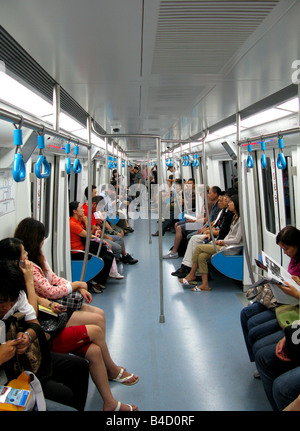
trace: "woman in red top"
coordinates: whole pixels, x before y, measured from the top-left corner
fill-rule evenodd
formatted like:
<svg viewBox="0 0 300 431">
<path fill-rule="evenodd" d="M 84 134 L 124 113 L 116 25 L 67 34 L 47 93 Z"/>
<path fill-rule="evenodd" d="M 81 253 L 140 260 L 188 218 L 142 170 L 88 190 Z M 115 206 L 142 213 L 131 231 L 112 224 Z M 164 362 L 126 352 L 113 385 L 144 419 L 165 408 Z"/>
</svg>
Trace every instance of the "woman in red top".
<svg viewBox="0 0 300 431">
<path fill-rule="evenodd" d="M 84 213 L 82 206 L 78 201 L 74 201 L 69 204 L 70 218 L 70 238 L 72 254 L 72 259 L 77 260 L 83 260 L 84 256 L 83 253 L 77 252 L 75 250 L 85 250 L 84 242 L 87 236 L 86 226 L 87 224 L 87 218 Z M 108 277 L 113 263 L 114 257 L 112 253 L 108 252 L 105 245 L 103 244 L 99 255 L 102 259 L 104 263 L 104 267 L 101 271 L 93 280 L 101 286 L 105 285 L 106 281 Z M 97 255 L 98 251 L 98 242 L 91 241 L 90 244 L 89 251 L 93 254 Z M 98 238 L 93 235 L 90 236 L 92 240 Z"/>
</svg>

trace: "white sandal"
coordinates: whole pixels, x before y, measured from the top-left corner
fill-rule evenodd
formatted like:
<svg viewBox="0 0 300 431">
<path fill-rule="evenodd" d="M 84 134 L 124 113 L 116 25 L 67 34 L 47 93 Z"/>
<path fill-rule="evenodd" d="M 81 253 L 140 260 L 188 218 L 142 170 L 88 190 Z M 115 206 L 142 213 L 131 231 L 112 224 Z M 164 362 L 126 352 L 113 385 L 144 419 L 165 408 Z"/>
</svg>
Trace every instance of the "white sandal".
<svg viewBox="0 0 300 431">
<path fill-rule="evenodd" d="M 134 375 L 133 373 L 128 376 L 123 378 L 121 377 L 123 374 L 125 370 L 125 369 L 121 367 L 120 371 L 117 377 L 111 380 L 114 381 L 121 383 L 125 385 L 132 385 L 136 384 L 139 380 L 139 377 L 137 377 L 137 379 L 132 382 L 127 383 L 127 381 L 131 379 Z"/>
<path fill-rule="evenodd" d="M 118 401 L 117 404 L 117 406 L 114 411 L 120 411 L 121 405 L 122 403 Z M 134 407 L 130 404 L 124 404 L 130 408 L 130 411 L 134 411 L 133 408 Z"/>
</svg>

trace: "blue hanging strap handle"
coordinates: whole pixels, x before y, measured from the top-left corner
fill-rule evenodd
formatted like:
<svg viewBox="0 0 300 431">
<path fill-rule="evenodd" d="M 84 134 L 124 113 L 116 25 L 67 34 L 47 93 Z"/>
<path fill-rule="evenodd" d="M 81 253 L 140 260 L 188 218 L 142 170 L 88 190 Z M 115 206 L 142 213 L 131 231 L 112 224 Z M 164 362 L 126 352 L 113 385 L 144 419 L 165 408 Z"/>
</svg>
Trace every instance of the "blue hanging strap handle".
<svg viewBox="0 0 300 431">
<path fill-rule="evenodd" d="M 22 145 L 22 129 L 17 127 L 14 131 L 14 144 L 16 147 L 13 163 L 12 167 L 12 171 L 13 177 L 16 182 L 21 182 L 25 180 L 26 174 L 25 164 L 23 158 L 22 154 L 20 153 L 20 149 Z"/>
<path fill-rule="evenodd" d="M 286 159 L 282 151 L 278 154 L 277 163 L 278 170 L 279 169 L 283 169 L 282 170 L 286 168 Z M 279 149 L 282 150 L 283 150 L 284 146 L 283 143 L 283 139 L 281 136 L 278 140 Z"/>
<path fill-rule="evenodd" d="M 66 157 L 65 160 L 65 166 L 67 175 L 70 175 L 71 171 L 71 162 L 70 157 Z M 67 143 L 65 146 L 65 153 L 68 155 L 70 152 L 70 143 Z"/>
<path fill-rule="evenodd" d="M 35 167 L 35 171 L 36 177 L 41 179 L 48 178 L 50 175 L 51 171 L 50 166 L 46 158 L 43 154 L 43 150 L 45 146 L 44 143 L 44 134 L 40 135 L 38 135 L 38 147 L 40 151 L 40 155 L 38 157 Z"/>
<path fill-rule="evenodd" d="M 81 164 L 78 158 L 79 150 L 79 148 L 77 144 L 75 147 L 74 153 L 75 151 L 75 156 L 76 156 L 73 166 L 73 170 L 75 174 L 77 174 L 81 172 Z"/>
<path fill-rule="evenodd" d="M 247 166 L 249 169 L 253 168 L 254 164 L 253 158 L 251 152 L 252 154 L 252 147 L 249 143 L 248 145 L 248 153 L 247 162 Z"/>
<path fill-rule="evenodd" d="M 261 157 L 261 165 L 263 169 L 265 169 L 267 165 L 265 151 L 265 142 L 262 138 L 261 143 L 261 149 L 263 152 L 263 153 Z"/>
</svg>

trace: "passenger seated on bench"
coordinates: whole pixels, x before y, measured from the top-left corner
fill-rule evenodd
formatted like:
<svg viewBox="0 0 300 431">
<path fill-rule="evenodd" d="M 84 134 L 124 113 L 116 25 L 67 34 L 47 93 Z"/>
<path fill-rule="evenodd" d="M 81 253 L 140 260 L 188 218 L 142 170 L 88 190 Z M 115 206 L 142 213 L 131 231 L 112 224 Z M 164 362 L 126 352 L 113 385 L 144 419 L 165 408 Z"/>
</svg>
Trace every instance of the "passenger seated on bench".
<svg viewBox="0 0 300 431">
<path fill-rule="evenodd" d="M 105 210 L 107 214 L 107 217 L 112 218 L 115 214 L 120 216 L 119 220 L 115 225 L 111 220 L 110 224 L 113 229 L 120 228 L 127 232 L 133 232 L 133 229 L 129 225 L 126 213 L 125 215 L 122 210 L 119 214 L 117 206 L 117 196 L 114 187 L 110 184 L 106 185 L 103 185 L 100 195 L 104 198 L 105 202 Z"/>
<path fill-rule="evenodd" d="M 91 375 L 103 399 L 105 410 L 137 410 L 136 406 L 124 405 L 116 401 L 112 396 L 108 382 L 108 376 L 112 379 L 124 384 L 132 385 L 138 382 L 139 378 L 133 374 L 128 372 L 123 368 L 116 365 L 111 358 L 105 339 L 105 332 L 99 326 L 91 324 L 71 326 L 68 326 L 64 328 L 50 340 L 51 350 L 56 353 L 72 353 L 76 355 L 82 356 L 89 361 Z M 27 294 L 31 299 L 31 305 L 27 304 L 27 300 L 22 297 L 22 303 L 13 306 L 28 315 L 27 320 L 38 323 L 36 319 L 37 303 L 49 307 L 49 304 L 42 303 L 43 298 L 38 298 L 36 295 L 32 296 L 33 286 L 28 282 L 33 280 L 33 276 L 30 266 L 31 262 L 27 261 L 27 254 L 21 241 L 16 238 L 9 238 L 0 242 L 0 256 L 6 251 L 6 258 L 14 258 L 13 263 L 20 271 L 20 268 L 16 264 L 22 260 L 25 265 L 23 280 L 24 286 L 26 286 Z M 11 261 L 7 260 L 5 263 L 9 266 Z M 35 320 L 28 320 L 34 315 Z M 27 275 L 31 272 L 31 280 Z M 32 336 L 34 340 L 34 333 Z"/>
<path fill-rule="evenodd" d="M 231 193 L 229 192 L 222 192 L 219 196 L 218 202 L 221 209 L 216 219 L 211 223 L 214 236 L 219 240 L 224 239 L 229 232 L 232 219 L 234 214 L 228 210 L 228 203 L 230 199 L 229 194 Z M 194 253 L 197 246 L 205 241 L 205 243 L 210 242 L 210 230 L 207 226 L 203 231 L 203 233 L 194 235 L 189 240 L 185 254 L 180 267 L 177 271 L 171 273 L 173 274 L 171 275 L 183 278 L 190 272 L 192 265 L 192 258 Z"/>
<path fill-rule="evenodd" d="M 106 219 L 106 223 L 105 226 L 106 232 L 123 237 L 124 236 L 124 232 L 133 232 L 134 230 L 130 228 L 131 227 L 127 228 L 122 229 L 122 228 L 118 226 L 114 226 L 114 230 L 107 220 Z M 86 214 L 87 201 L 88 199 L 88 188 L 87 186 L 84 193 L 85 195 L 86 201 L 83 205 L 83 208 Z M 99 196 L 97 188 L 95 185 L 91 185 L 92 191 L 92 198 L 96 196 Z M 101 228 L 102 226 L 103 220 L 98 221 L 100 222 Z"/>
<path fill-rule="evenodd" d="M 39 376 L 45 398 L 62 404 L 67 405 L 79 410 L 84 410 L 87 395 L 88 385 L 88 369 L 86 361 L 81 358 L 63 354 L 53 353 L 49 352 L 49 364 L 52 369 L 50 374 L 46 376 Z M 25 316 L 25 321 L 30 322 L 38 323 L 35 310 L 29 303 L 26 296 L 27 290 L 23 273 L 19 266 L 18 261 L 9 261 L 9 256 L 5 255 L 5 260 L 0 260 L 0 271 L 1 275 L 0 284 L 0 320 L 4 321 L 17 311 L 22 312 Z M 31 341 L 26 333 L 20 333 L 17 340 L 7 339 L 6 343 L 0 344 L 0 370 L 3 371 L 4 363 L 14 360 L 19 361 L 17 354 L 23 354 L 24 349 L 27 349 Z M 0 384 L 4 386 L 7 382 L 5 373 L 1 373 L 1 379 Z M 28 331 L 32 340 L 36 337 L 35 331 L 31 327 Z M 19 377 L 19 373 L 9 376 L 9 380 Z M 1 246 L 1 259 L 4 251 L 8 249 Z M 47 349 L 47 342 L 43 348 Z M 9 369 L 13 371 L 13 366 Z"/>
<path fill-rule="evenodd" d="M 68 321 L 68 325 L 86 324 L 91 323 L 97 325 L 105 331 L 105 315 L 103 310 L 97 307 L 90 305 L 92 301 L 92 295 L 88 292 L 86 283 L 80 281 L 70 282 L 61 277 L 58 277 L 51 269 L 42 251 L 42 248 L 45 236 L 45 228 L 42 223 L 32 218 L 25 218 L 19 224 L 16 229 L 14 236 L 22 241 L 24 247 L 28 254 L 28 259 L 32 262 L 33 272 L 34 287 L 37 295 L 50 300 L 62 298 L 74 290 L 78 290 L 84 297 L 86 304 L 83 304 L 80 310 L 73 312 Z"/>
<path fill-rule="evenodd" d="M 85 251 L 85 241 L 87 237 L 87 232 L 86 228 L 87 224 L 87 219 L 81 205 L 78 201 L 74 201 L 69 204 L 70 222 L 70 238 L 72 254 L 72 260 L 83 260 L 84 255 L 81 251 Z M 105 285 L 114 262 L 114 256 L 109 250 L 109 244 L 107 248 L 104 240 L 99 256 L 103 259 L 104 266 L 100 273 L 91 281 L 91 288 L 97 293 L 101 293 Z M 99 245 L 99 238 L 91 234 L 91 239 L 89 248 L 89 252 L 97 256 Z"/>
<path fill-rule="evenodd" d="M 203 233 L 196 230 L 189 230 L 189 225 L 191 220 L 186 220 L 188 221 L 179 222 L 175 224 L 175 237 L 174 244 L 171 250 L 167 254 L 162 257 L 165 259 L 174 258 L 178 258 L 178 249 L 183 238 L 190 237 L 198 233 Z M 215 220 L 218 214 L 221 210 L 218 203 L 218 199 L 221 192 L 221 190 L 218 186 L 214 186 L 209 189 L 207 196 L 208 200 L 212 205 L 210 212 L 210 220 Z M 201 216 L 203 219 L 203 214 L 197 217 L 197 222 Z"/>
<path fill-rule="evenodd" d="M 191 270 L 185 278 L 179 280 L 182 284 L 188 285 L 190 281 L 196 280 L 196 271 L 198 269 L 202 277 L 202 283 L 191 290 L 195 292 L 206 291 L 211 290 L 208 283 L 208 266 L 207 262 L 216 252 L 213 244 L 203 244 L 196 247 L 192 260 L 193 262 Z M 242 250 L 242 229 L 240 224 L 239 209 L 238 196 L 233 194 L 228 204 L 228 210 L 234 213 L 234 215 L 230 226 L 230 230 L 227 236 L 222 240 L 217 240 L 216 242 L 217 250 L 220 251 L 234 245 L 235 246 L 239 246 Z M 237 254 L 237 250 L 235 250 L 235 254 Z"/>
<path fill-rule="evenodd" d="M 123 237 L 118 235 L 110 234 L 108 235 L 104 233 L 105 242 L 111 245 L 111 249 L 116 259 L 119 260 L 122 255 L 122 262 L 128 264 L 135 264 L 139 261 L 133 258 L 130 254 L 126 252 L 124 241 Z M 101 211 L 97 211 L 97 205 L 104 200 L 102 196 L 94 196 L 92 199 L 92 210 L 91 225 L 93 229 L 93 233 L 99 237 L 101 237 L 101 229 L 99 225 L 99 216 Z M 88 206 L 85 204 L 83 207 L 86 219 L 88 215 Z M 95 216 L 95 212 L 98 217 L 96 220 Z M 116 276 L 112 276 L 112 278 L 119 278 Z M 120 277 L 123 278 L 123 276 Z"/>
<path fill-rule="evenodd" d="M 272 308 L 269 308 L 257 300 L 251 304 L 243 308 L 240 316 L 243 333 L 250 361 L 253 362 L 255 359 L 255 353 L 263 346 L 275 343 L 283 336 L 283 332 L 277 321 L 275 311 L 278 304 L 275 300 L 272 304 Z M 276 243 L 290 259 L 288 271 L 298 284 L 300 277 L 300 230 L 293 226 L 286 226 L 276 235 Z M 278 286 L 287 294 L 294 296 L 299 293 L 290 285 L 288 287 Z M 265 288 L 271 289 L 267 285 Z M 270 292 L 272 296 L 274 295 Z"/>
</svg>

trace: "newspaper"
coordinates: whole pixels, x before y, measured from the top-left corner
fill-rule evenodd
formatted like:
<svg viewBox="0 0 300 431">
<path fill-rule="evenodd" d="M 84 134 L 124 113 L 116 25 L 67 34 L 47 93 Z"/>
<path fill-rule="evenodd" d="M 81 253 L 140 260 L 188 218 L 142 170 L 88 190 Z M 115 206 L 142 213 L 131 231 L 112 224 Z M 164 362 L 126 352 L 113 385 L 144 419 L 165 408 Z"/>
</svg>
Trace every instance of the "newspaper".
<svg viewBox="0 0 300 431">
<path fill-rule="evenodd" d="M 283 292 L 278 285 L 283 284 L 287 282 L 292 285 L 300 292 L 300 285 L 297 284 L 289 273 L 272 258 L 262 251 L 262 257 L 263 263 L 267 268 L 267 274 L 264 273 L 264 277 L 270 285 L 273 293 L 278 303 L 283 304 L 298 304 L 299 300 Z M 261 285 L 261 280 L 259 280 Z"/>
</svg>

